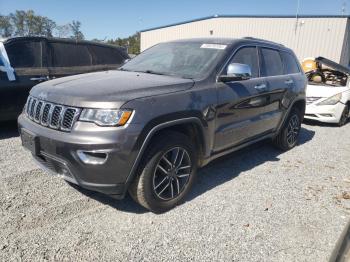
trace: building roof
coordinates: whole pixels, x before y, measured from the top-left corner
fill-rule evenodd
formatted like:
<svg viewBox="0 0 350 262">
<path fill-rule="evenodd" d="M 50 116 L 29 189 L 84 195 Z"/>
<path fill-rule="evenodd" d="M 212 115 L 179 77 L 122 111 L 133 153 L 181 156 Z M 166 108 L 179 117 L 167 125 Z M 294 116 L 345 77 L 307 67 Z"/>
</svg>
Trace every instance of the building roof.
<svg viewBox="0 0 350 262">
<path fill-rule="evenodd" d="M 296 18 L 296 17 L 295 15 L 214 15 L 212 16 L 208 16 L 190 20 L 188 20 L 176 23 L 166 25 L 162 26 L 145 29 L 140 31 L 141 32 L 151 31 L 153 30 L 165 28 L 180 25 L 199 21 L 217 18 Z M 297 18 L 350 18 L 350 15 L 298 15 Z"/>
</svg>

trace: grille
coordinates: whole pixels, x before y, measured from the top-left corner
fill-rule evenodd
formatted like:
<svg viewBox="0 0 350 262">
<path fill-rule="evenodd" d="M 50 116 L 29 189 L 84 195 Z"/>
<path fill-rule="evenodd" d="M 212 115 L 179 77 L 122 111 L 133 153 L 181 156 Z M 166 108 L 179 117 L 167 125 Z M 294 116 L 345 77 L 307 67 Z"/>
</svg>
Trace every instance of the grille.
<svg viewBox="0 0 350 262">
<path fill-rule="evenodd" d="M 311 104 L 320 99 L 322 98 L 320 97 L 307 97 L 306 99 L 306 103 L 307 105 Z"/>
<path fill-rule="evenodd" d="M 65 131 L 70 131 L 72 128 L 80 113 L 80 109 L 46 102 L 42 100 L 33 97 L 29 97 L 27 101 L 26 110 L 26 114 L 28 118 L 37 123 L 44 126 L 54 129 Z"/>
</svg>

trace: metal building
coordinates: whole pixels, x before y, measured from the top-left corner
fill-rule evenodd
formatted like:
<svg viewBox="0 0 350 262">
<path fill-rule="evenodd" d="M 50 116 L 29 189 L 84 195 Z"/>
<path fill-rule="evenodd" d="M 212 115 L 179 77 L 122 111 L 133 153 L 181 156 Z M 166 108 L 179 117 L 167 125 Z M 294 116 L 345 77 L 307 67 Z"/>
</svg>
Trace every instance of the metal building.
<svg viewBox="0 0 350 262">
<path fill-rule="evenodd" d="M 141 31 L 141 51 L 161 42 L 179 39 L 202 37 L 227 37 L 238 38 L 248 36 L 275 41 L 293 49 L 300 60 L 309 57 L 323 56 L 346 66 L 350 65 L 350 16 L 317 16 L 313 15 L 294 17 L 296 16 L 246 16 L 216 15 L 207 17 L 149 29 Z"/>
</svg>

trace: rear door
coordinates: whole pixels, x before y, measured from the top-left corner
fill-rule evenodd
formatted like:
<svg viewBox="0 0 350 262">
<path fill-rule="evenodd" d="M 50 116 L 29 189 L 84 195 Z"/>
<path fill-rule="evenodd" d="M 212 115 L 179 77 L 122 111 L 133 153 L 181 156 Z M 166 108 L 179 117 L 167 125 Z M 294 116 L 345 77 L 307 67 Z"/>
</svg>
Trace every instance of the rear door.
<svg viewBox="0 0 350 262">
<path fill-rule="evenodd" d="M 48 80 L 48 75 L 46 49 L 46 45 L 45 40 L 39 38 L 35 39 L 21 39 L 10 41 L 4 44 L 11 66 L 14 67 L 16 80 L 14 81 L 9 81 L 6 73 L 1 72 L 0 77 L 0 120 L 6 120 L 15 119 L 21 112 L 25 103 L 31 88 L 40 82 Z"/>
<path fill-rule="evenodd" d="M 217 82 L 217 90 L 218 100 L 216 126 L 214 151 L 219 151 L 245 142 L 248 140 L 261 135 L 267 130 L 265 123 L 266 119 L 264 113 L 268 111 L 269 107 L 269 95 L 267 89 L 267 84 L 265 78 L 260 78 L 259 67 L 258 50 L 256 46 L 241 47 L 234 55 L 229 63 L 238 63 L 250 65 L 252 72 L 252 78 L 248 80 L 227 82 Z M 227 64 L 223 71 L 223 75 L 227 70 Z"/>
<path fill-rule="evenodd" d="M 51 78 L 55 78 L 72 75 L 90 72 L 93 71 L 92 66 L 92 56 L 90 53 L 86 44 L 74 43 L 75 42 L 53 41 L 48 42 L 50 58 L 49 61 L 49 72 Z"/>
<path fill-rule="evenodd" d="M 262 76 L 267 84 L 268 96 L 269 102 L 266 108 L 266 118 L 264 122 L 265 128 L 267 130 L 275 130 L 282 118 L 283 112 L 283 105 L 282 107 L 283 98 L 291 85 L 293 84 L 293 81 L 288 75 L 284 73 L 284 64 L 279 50 L 271 48 L 259 47 L 261 78 Z"/>
<path fill-rule="evenodd" d="M 294 99 L 297 93 L 298 93 L 304 88 L 305 84 L 305 74 L 302 73 L 300 66 L 297 61 L 297 59 L 293 53 L 285 51 L 281 51 L 280 53 L 284 64 L 284 73 L 288 76 L 286 81 L 287 83 L 288 88 L 286 92 L 282 101 L 282 105 L 286 107 L 288 107 L 289 103 Z"/>
</svg>

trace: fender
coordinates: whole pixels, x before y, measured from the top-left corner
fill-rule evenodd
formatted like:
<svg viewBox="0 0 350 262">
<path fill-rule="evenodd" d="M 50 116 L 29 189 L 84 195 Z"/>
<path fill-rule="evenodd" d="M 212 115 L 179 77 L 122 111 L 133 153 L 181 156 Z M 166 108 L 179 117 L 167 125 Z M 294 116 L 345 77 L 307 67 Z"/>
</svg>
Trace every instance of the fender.
<svg viewBox="0 0 350 262">
<path fill-rule="evenodd" d="M 285 113 L 282 120 L 280 121 L 279 125 L 276 130 L 275 136 L 277 136 L 279 133 L 284 124 L 288 117 L 291 110 L 297 102 L 302 101 L 306 104 L 306 102 L 305 98 L 300 97 L 296 99 L 295 99 L 288 108 Z"/>
<path fill-rule="evenodd" d="M 130 172 L 127 178 L 126 182 L 127 188 L 133 180 L 136 174 L 136 171 L 139 165 L 142 158 L 143 154 L 149 143 L 157 131 L 168 127 L 186 123 L 194 123 L 198 125 L 201 129 L 202 134 L 204 135 L 204 127 L 201 120 L 197 117 L 189 117 L 187 118 L 176 119 L 162 123 L 155 126 L 149 131 L 140 148 Z M 205 139 L 204 138 L 204 143 L 206 143 Z"/>
</svg>

